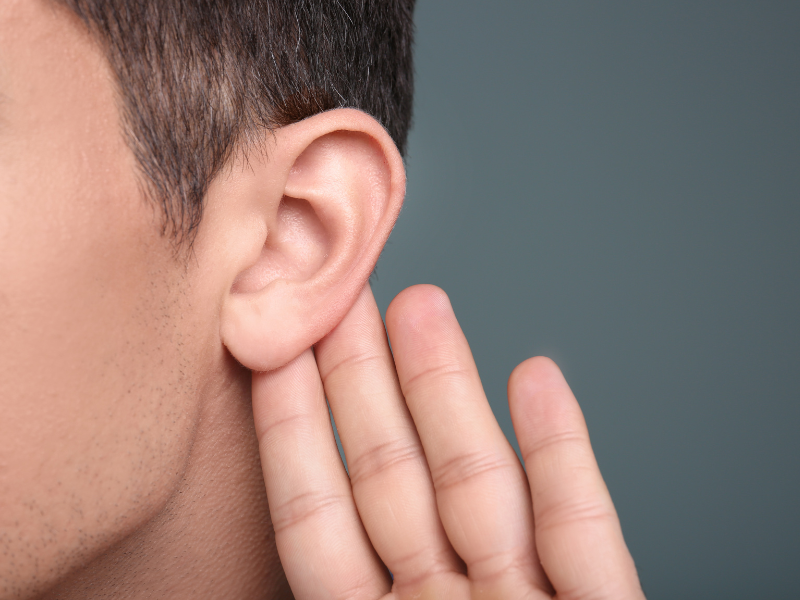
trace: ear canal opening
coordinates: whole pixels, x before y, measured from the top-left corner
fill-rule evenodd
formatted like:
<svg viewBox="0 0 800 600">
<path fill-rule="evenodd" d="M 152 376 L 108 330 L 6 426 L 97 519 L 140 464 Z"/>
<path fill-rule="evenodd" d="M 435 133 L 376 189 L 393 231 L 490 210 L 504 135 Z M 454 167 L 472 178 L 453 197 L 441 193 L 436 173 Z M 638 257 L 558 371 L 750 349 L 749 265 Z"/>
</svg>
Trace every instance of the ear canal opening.
<svg viewBox="0 0 800 600">
<path fill-rule="evenodd" d="M 259 292 L 275 280 L 304 281 L 311 277 L 322 268 L 329 254 L 331 239 L 330 234 L 311 203 L 304 199 L 284 195 L 279 205 L 275 222 L 268 232 L 264 245 L 256 263 L 239 274 L 232 285 L 231 292 L 237 294 Z"/>
</svg>

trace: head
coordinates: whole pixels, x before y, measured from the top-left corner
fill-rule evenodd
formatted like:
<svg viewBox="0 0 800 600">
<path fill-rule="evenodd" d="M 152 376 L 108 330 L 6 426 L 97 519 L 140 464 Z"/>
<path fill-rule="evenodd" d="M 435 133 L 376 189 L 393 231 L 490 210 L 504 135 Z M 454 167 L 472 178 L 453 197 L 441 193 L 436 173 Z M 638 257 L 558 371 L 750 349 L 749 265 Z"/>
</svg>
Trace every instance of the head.
<svg viewBox="0 0 800 600">
<path fill-rule="evenodd" d="M 313 0 L 8 0 L 0 6 L 0 501 L 0 597 L 39 591 L 145 523 L 161 510 L 183 474 L 201 420 L 227 388 L 244 389 L 250 369 L 269 370 L 286 363 L 321 338 L 342 318 L 369 276 L 399 212 L 404 192 L 403 151 L 411 114 L 411 0 L 372 2 Z"/>
</svg>

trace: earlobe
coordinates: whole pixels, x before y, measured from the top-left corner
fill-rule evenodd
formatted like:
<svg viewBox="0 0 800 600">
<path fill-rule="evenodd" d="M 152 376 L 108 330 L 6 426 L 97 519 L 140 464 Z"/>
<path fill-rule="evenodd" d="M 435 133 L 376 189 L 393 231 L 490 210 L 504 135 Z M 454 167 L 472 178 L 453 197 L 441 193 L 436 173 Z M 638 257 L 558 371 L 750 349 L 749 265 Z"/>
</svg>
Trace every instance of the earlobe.
<svg viewBox="0 0 800 600">
<path fill-rule="evenodd" d="M 243 197 L 221 199 L 234 218 L 221 220 L 229 228 L 240 227 L 249 234 L 245 242 L 229 234 L 237 256 L 230 264 L 237 266 L 221 309 L 221 335 L 223 343 L 244 366 L 259 371 L 272 370 L 287 363 L 324 336 L 342 319 L 367 281 L 399 212 L 406 188 L 402 159 L 387 132 L 370 116 L 349 108 L 323 113 L 276 131 L 267 158 L 248 158 L 248 168 L 231 170 L 227 176 L 242 179 L 222 187 Z M 254 217 L 264 225 L 260 229 L 245 221 Z M 237 204 L 248 204 L 249 210 L 236 210 Z"/>
</svg>

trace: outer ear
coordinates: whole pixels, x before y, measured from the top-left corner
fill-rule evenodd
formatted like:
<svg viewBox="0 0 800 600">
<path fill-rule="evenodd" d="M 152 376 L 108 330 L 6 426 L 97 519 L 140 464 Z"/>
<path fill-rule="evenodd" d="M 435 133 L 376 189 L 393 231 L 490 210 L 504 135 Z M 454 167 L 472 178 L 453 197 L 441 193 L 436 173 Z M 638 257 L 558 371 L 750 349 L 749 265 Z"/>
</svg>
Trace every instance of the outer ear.
<svg viewBox="0 0 800 600">
<path fill-rule="evenodd" d="M 224 297 L 221 312 L 221 340 L 245 367 L 262 372 L 284 365 L 318 341 L 342 319 L 367 281 L 398 215 L 405 192 L 405 174 L 402 159 L 390 136 L 374 118 L 354 109 L 336 109 L 281 128 L 264 141 L 269 151 L 240 160 L 209 191 L 209 202 L 218 207 L 215 219 L 227 233 L 221 237 L 231 284 Z"/>
</svg>

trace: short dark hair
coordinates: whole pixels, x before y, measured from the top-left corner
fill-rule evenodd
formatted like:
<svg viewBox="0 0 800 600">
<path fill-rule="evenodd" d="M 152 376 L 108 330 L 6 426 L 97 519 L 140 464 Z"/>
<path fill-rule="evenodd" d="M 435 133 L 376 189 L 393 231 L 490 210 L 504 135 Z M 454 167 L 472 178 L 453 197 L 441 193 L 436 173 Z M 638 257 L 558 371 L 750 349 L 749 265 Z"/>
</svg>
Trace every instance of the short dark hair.
<svg viewBox="0 0 800 600">
<path fill-rule="evenodd" d="M 125 133 L 145 178 L 146 190 L 164 206 L 164 231 L 181 240 L 192 239 L 202 215 L 203 200 L 209 184 L 239 147 L 248 147 L 248 135 L 284 126 L 334 107 L 358 108 L 374 116 L 388 131 L 403 155 L 411 119 L 413 88 L 412 41 L 414 0 L 55 0 L 71 9 L 84 21 L 103 46 L 118 83 Z"/>
</svg>

